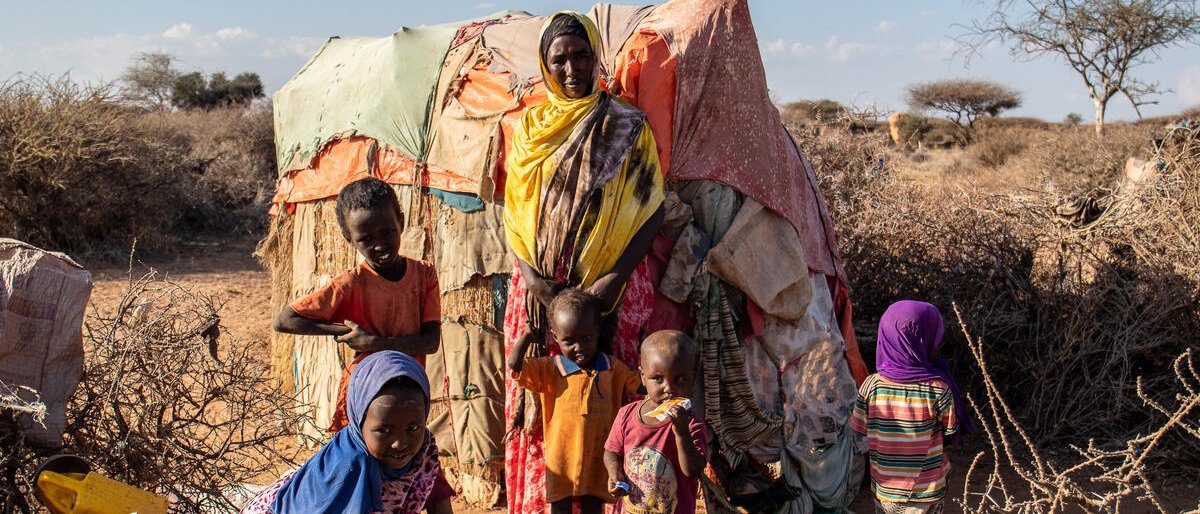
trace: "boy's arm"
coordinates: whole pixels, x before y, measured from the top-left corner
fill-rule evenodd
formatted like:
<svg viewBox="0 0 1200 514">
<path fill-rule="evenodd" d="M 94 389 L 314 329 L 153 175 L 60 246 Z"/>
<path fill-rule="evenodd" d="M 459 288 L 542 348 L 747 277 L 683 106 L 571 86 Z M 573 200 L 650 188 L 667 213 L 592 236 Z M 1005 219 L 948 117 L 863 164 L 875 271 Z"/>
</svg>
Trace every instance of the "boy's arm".
<svg viewBox="0 0 1200 514">
<path fill-rule="evenodd" d="M 420 334 L 411 335 L 386 337 L 373 335 L 352 322 L 346 322 L 351 330 L 337 339 L 339 342 L 343 342 L 356 351 L 396 350 L 411 355 L 426 355 L 436 353 L 440 344 L 440 322 L 423 322 Z"/>
<path fill-rule="evenodd" d="M 299 314 L 290 306 L 286 306 L 276 317 L 274 323 L 275 330 L 282 333 L 301 335 L 312 335 L 343 336 L 351 332 L 351 328 L 343 324 L 331 323 L 305 317 Z"/>
<path fill-rule="evenodd" d="M 684 475 L 690 478 L 698 478 L 703 472 L 706 463 L 705 458 L 697 447 L 690 429 L 690 423 L 692 415 L 690 411 L 677 404 L 668 412 L 672 417 L 672 430 L 675 440 L 679 463 Z"/>
<path fill-rule="evenodd" d="M 608 473 L 608 491 L 615 496 L 622 496 L 628 493 L 627 489 L 617 488 L 616 484 L 620 482 L 629 482 L 623 468 L 623 457 L 615 452 L 609 450 L 605 450 L 603 460 Z"/>
<path fill-rule="evenodd" d="M 532 330 L 526 324 L 525 332 L 518 340 L 507 357 L 507 365 L 509 369 L 516 373 L 520 373 L 522 371 L 526 352 L 529 345 L 534 338 Z"/>
</svg>

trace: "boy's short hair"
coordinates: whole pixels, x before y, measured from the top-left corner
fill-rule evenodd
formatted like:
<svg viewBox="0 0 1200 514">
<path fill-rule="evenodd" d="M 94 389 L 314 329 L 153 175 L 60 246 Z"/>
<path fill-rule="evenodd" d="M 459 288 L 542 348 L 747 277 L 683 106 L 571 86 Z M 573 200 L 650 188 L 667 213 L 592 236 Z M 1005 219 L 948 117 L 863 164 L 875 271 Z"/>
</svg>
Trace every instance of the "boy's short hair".
<svg viewBox="0 0 1200 514">
<path fill-rule="evenodd" d="M 685 333 L 677 330 L 661 330 L 651 334 L 643 342 L 639 353 L 643 356 L 650 352 L 664 352 L 677 358 L 684 357 L 694 361 L 698 358 L 697 349 L 693 339 Z"/>
<path fill-rule="evenodd" d="M 603 312 L 603 307 L 599 298 L 581 289 L 572 287 L 568 287 L 556 294 L 549 306 L 549 313 L 551 317 L 560 310 L 566 310 L 578 313 L 591 313 L 595 318 L 597 322 L 601 319 Z"/>
<path fill-rule="evenodd" d="M 342 189 L 337 198 L 335 211 L 338 224 L 344 238 L 350 240 L 345 220 L 349 212 L 353 210 L 372 210 L 389 207 L 393 209 L 401 226 L 404 224 L 404 219 L 395 190 L 389 185 L 378 178 L 368 177 L 353 182 L 347 185 Z"/>
</svg>

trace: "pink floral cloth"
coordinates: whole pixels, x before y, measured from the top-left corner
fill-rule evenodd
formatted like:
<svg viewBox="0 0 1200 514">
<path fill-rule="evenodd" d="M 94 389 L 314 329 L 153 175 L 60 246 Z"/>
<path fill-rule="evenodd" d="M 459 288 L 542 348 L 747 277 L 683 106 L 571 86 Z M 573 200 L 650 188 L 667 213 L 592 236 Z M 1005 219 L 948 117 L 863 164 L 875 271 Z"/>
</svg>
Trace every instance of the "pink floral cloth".
<svg viewBox="0 0 1200 514">
<path fill-rule="evenodd" d="M 403 476 L 399 480 L 383 482 L 382 492 L 383 510 L 378 514 L 418 514 L 424 509 L 426 501 L 439 474 L 438 448 L 431 434 L 425 446 L 425 450 L 414 459 L 416 468 Z M 278 492 L 292 477 L 299 470 L 291 470 L 255 495 L 241 510 L 241 514 L 272 514 L 270 508 Z M 277 514 L 301 514 L 299 513 L 273 513 Z"/>
</svg>

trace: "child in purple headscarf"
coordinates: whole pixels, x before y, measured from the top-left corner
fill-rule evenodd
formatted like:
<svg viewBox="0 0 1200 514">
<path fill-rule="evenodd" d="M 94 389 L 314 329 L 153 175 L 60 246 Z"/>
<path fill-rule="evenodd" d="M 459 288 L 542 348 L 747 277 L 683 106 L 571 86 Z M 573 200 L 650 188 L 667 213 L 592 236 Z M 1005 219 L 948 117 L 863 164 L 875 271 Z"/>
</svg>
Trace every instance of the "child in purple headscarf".
<svg viewBox="0 0 1200 514">
<path fill-rule="evenodd" d="M 965 411 L 959 389 L 945 360 L 937 355 L 944 331 L 943 319 L 937 308 L 925 302 L 906 300 L 891 305 L 880 319 L 877 346 L 877 373 L 869 376 L 861 385 L 850 424 L 853 430 L 865 436 L 869 451 L 870 469 L 877 513 L 942 513 L 950 464 L 943 452 L 944 441 L 958 432 Z"/>
<path fill-rule="evenodd" d="M 354 369 L 349 380 L 347 396 L 347 408 L 350 424 L 336 433 L 330 442 L 295 472 L 286 474 L 259 493 L 241 510 L 242 514 L 302 514 L 321 513 L 364 514 L 368 513 L 417 514 L 423 510 L 438 475 L 438 449 L 426 426 L 430 403 L 429 383 L 422 365 L 406 354 L 391 349 L 368 354 Z"/>
</svg>

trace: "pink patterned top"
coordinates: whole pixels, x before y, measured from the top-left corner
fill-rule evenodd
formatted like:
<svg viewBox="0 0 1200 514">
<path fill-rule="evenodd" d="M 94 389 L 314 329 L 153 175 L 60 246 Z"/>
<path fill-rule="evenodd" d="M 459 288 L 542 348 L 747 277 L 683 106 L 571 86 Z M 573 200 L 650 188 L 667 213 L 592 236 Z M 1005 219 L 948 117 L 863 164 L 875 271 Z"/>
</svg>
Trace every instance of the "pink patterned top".
<svg viewBox="0 0 1200 514">
<path fill-rule="evenodd" d="M 437 446 L 430 436 L 423 452 L 413 459 L 420 463 L 416 468 L 395 481 L 384 481 L 382 485 L 382 494 L 383 510 L 376 514 L 419 514 L 424 508 L 426 501 L 437 477 L 440 469 Z M 241 510 L 241 514 L 272 514 L 270 508 L 279 490 L 290 480 L 297 470 L 291 470 L 255 495 Z"/>
</svg>

